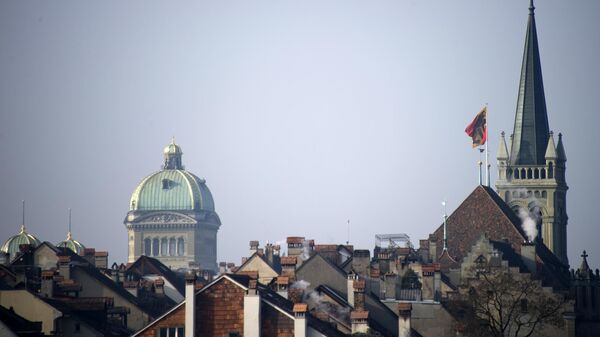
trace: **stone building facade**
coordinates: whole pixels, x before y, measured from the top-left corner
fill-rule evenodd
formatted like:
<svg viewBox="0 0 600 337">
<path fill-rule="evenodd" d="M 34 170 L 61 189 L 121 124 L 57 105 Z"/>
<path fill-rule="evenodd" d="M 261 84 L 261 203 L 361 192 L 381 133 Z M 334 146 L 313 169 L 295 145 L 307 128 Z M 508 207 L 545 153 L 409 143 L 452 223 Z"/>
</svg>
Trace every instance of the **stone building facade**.
<svg viewBox="0 0 600 337">
<path fill-rule="evenodd" d="M 128 262 L 133 262 L 142 255 L 154 257 L 172 269 L 194 267 L 216 271 L 217 232 L 221 224 L 215 209 L 211 192 L 206 185 L 206 181 L 185 170 L 182 164 L 182 150 L 174 141 L 165 147 L 163 169 L 144 178 L 134 191 L 130 203 L 130 209 L 124 221 L 128 231 Z"/>
</svg>

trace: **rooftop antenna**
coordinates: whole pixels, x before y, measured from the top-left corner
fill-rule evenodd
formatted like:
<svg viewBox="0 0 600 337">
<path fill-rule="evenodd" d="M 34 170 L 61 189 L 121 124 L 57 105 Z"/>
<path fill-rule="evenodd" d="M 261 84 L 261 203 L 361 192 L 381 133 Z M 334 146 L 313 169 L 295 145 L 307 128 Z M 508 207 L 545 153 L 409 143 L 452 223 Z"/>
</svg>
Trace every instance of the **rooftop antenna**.
<svg viewBox="0 0 600 337">
<path fill-rule="evenodd" d="M 443 226 L 444 232 L 443 249 L 444 251 L 447 250 L 447 216 L 446 205 L 446 201 L 442 201 L 442 205 L 444 208 L 444 216 L 443 214 L 444 228 Z"/>
<path fill-rule="evenodd" d="M 347 238 L 346 245 L 349 245 L 350 233 L 350 221 L 348 218 L 347 223 Z"/>
</svg>

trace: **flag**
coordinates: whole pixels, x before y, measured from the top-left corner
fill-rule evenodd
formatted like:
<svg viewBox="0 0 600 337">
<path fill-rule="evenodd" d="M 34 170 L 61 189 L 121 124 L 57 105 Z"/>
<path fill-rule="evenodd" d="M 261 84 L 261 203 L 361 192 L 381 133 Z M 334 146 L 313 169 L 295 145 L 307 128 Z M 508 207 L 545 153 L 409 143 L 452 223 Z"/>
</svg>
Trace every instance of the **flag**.
<svg viewBox="0 0 600 337">
<path fill-rule="evenodd" d="M 479 113 L 475 117 L 471 123 L 466 127 L 465 131 L 468 136 L 472 138 L 472 143 L 473 148 L 483 145 L 487 139 L 487 126 L 486 121 L 487 107 L 483 107 Z"/>
</svg>

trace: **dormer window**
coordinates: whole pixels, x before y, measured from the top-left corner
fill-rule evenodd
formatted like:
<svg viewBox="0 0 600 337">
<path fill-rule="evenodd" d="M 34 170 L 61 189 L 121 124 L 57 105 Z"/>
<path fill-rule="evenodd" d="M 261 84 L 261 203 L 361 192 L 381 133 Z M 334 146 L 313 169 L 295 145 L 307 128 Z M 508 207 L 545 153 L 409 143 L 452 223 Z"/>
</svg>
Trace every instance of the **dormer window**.
<svg viewBox="0 0 600 337">
<path fill-rule="evenodd" d="M 163 179 L 162 182 L 162 188 L 165 189 L 170 189 L 173 185 L 172 181 L 168 179 Z"/>
</svg>

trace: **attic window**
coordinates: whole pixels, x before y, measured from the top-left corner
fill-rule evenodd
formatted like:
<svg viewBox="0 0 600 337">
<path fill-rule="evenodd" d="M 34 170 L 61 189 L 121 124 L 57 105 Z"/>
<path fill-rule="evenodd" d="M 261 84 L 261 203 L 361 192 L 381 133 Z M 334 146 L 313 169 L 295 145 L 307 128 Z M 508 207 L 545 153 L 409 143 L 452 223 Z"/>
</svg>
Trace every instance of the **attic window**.
<svg viewBox="0 0 600 337">
<path fill-rule="evenodd" d="M 167 179 L 163 179 L 162 182 L 162 188 L 165 189 L 170 189 L 173 185 L 171 180 Z"/>
</svg>

